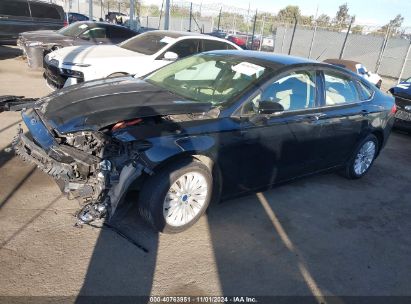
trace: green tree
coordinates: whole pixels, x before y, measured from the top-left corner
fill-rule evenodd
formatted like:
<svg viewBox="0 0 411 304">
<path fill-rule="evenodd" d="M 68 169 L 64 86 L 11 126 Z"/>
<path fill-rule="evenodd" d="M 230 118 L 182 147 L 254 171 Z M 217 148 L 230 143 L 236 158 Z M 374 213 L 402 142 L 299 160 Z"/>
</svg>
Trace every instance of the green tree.
<svg viewBox="0 0 411 304">
<path fill-rule="evenodd" d="M 324 14 L 321 14 L 317 19 L 316 21 L 318 26 L 323 27 L 327 27 L 331 26 L 331 19 L 328 15 Z"/>
<path fill-rule="evenodd" d="M 279 11 L 277 15 L 277 19 L 280 21 L 289 22 L 294 22 L 294 18 L 297 17 L 298 19 L 301 15 L 300 7 L 292 5 L 289 5 Z"/>
<path fill-rule="evenodd" d="M 335 26 L 341 29 L 347 28 L 351 20 L 351 16 L 348 13 L 349 10 L 348 5 L 349 4 L 345 3 L 341 5 L 340 5 L 335 17 L 333 21 Z"/>
</svg>

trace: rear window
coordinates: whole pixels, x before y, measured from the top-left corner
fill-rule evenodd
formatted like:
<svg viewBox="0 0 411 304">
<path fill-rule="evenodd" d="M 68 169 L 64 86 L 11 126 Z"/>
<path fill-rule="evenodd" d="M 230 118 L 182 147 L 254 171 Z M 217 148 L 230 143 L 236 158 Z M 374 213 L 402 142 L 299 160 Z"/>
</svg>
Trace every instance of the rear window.
<svg viewBox="0 0 411 304">
<path fill-rule="evenodd" d="M 136 35 L 137 34 L 127 29 L 118 27 L 111 27 L 110 26 L 109 31 L 110 38 L 127 39 L 132 37 Z"/>
<path fill-rule="evenodd" d="M 30 13 L 28 5 L 29 4 L 25 1 L 18 1 L 12 0 L 14 1 L 1 0 L 0 3 L 0 15 L 21 16 L 26 17 L 30 17 Z"/>
<path fill-rule="evenodd" d="M 182 35 L 173 35 L 173 33 L 155 32 L 146 32 L 130 39 L 124 42 L 119 45 L 121 47 L 129 50 L 147 55 L 152 55 L 154 54 L 167 45 L 175 43 L 176 38 Z"/>
<path fill-rule="evenodd" d="M 30 6 L 31 12 L 33 18 L 38 18 L 57 19 L 62 19 L 62 18 L 56 7 L 49 5 L 45 3 L 30 2 Z"/>
</svg>

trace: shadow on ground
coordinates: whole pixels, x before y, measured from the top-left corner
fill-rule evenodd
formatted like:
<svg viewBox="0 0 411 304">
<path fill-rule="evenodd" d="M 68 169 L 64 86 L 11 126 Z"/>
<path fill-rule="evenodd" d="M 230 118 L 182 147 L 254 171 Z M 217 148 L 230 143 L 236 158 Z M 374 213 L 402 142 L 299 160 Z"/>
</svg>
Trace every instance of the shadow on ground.
<svg viewBox="0 0 411 304">
<path fill-rule="evenodd" d="M 327 295 L 409 295 L 408 283 L 411 279 L 411 261 L 409 257 L 411 253 L 409 187 L 411 180 L 411 171 L 402 169 L 411 167 L 411 137 L 403 134 L 393 134 L 388 145 L 367 176 L 361 180 L 351 181 L 334 174 L 329 174 L 306 178 L 290 184 L 277 187 L 267 192 L 254 194 L 239 199 L 227 201 L 211 208 L 207 216 L 212 249 L 215 258 L 222 295 L 310 295 L 316 301 L 320 301 Z M 106 228 L 102 230 L 95 247 L 80 295 L 151 295 L 160 237 L 136 216 L 135 201 L 129 197 L 127 201 L 132 204 L 117 214 L 116 227 L 149 251 L 145 252 L 136 247 L 135 258 L 131 260 L 122 249 L 128 242 L 123 238 L 115 238 L 113 230 Z M 183 289 L 162 290 L 163 294 L 169 295 L 178 290 L 179 294 L 202 295 L 202 287 L 194 284 L 189 288 Z M 176 286 L 185 286 L 183 282 L 176 282 Z M 174 257 L 170 252 L 170 263 Z M 193 249 L 187 245 L 187 250 Z"/>
<path fill-rule="evenodd" d="M 18 48 L 9 46 L 1 45 L 0 46 L 0 60 L 15 58 L 20 56 L 23 55 L 22 51 Z"/>
</svg>

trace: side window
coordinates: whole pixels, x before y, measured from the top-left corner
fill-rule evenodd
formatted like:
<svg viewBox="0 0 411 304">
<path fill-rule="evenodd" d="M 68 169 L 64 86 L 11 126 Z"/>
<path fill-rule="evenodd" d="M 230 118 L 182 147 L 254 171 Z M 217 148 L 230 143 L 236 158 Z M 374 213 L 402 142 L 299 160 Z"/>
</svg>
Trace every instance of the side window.
<svg viewBox="0 0 411 304">
<path fill-rule="evenodd" d="M 355 85 L 353 80 L 349 79 L 349 78 L 339 74 L 326 71 L 324 73 L 325 85 L 325 89 L 326 105 L 335 105 L 347 103 L 355 102 L 359 100 L 359 96 Z"/>
<path fill-rule="evenodd" d="M 373 91 L 367 86 L 360 81 L 358 81 L 358 85 L 360 89 L 361 96 L 361 100 L 367 100 L 371 98 L 373 94 Z"/>
<path fill-rule="evenodd" d="M 262 102 L 275 102 L 281 104 L 285 111 L 303 110 L 315 107 L 316 93 L 315 72 L 301 71 L 295 71 L 273 82 L 267 87 L 248 104 L 246 104 L 243 110 L 243 114 L 252 114 L 258 112 L 259 104 Z"/>
<path fill-rule="evenodd" d="M 203 46 L 202 51 L 206 51 L 221 50 L 228 50 L 235 49 L 233 46 L 227 43 L 221 41 L 207 40 L 203 40 Z"/>
<path fill-rule="evenodd" d="M 181 58 L 185 57 L 198 53 L 199 51 L 199 41 L 194 39 L 186 39 L 176 43 L 176 44 L 166 51 L 174 52 Z"/>
<path fill-rule="evenodd" d="M 0 15 L 19 16 L 26 17 L 30 17 L 30 13 L 28 5 L 29 4 L 25 1 L 6 0 L 2 0 L 1 2 L 0 0 Z"/>
<path fill-rule="evenodd" d="M 36 2 L 30 2 L 30 6 L 31 12 L 33 18 L 38 18 L 57 19 L 61 19 L 61 17 L 59 13 L 56 8 L 50 5 Z"/>
<path fill-rule="evenodd" d="M 80 37 L 83 39 L 102 39 L 106 38 L 106 30 L 105 28 L 101 28 L 95 27 L 97 28 L 92 28 L 88 30 L 87 30 L 83 33 L 82 33 Z"/>
</svg>

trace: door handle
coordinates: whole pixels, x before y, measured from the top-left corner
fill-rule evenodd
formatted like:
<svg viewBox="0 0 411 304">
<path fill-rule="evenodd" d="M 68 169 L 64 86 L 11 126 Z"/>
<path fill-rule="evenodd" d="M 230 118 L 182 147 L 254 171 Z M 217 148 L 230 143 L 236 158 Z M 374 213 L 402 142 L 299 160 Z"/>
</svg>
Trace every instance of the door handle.
<svg viewBox="0 0 411 304">
<path fill-rule="evenodd" d="M 326 114 L 322 113 L 316 113 L 314 114 L 307 115 L 303 118 L 306 120 L 311 121 L 317 121 L 326 116 Z"/>
<path fill-rule="evenodd" d="M 362 117 L 363 116 L 368 116 L 369 112 L 368 110 L 361 110 Z"/>
<path fill-rule="evenodd" d="M 8 19 L 8 17 L 6 16 L 0 16 L 0 19 Z"/>
</svg>

